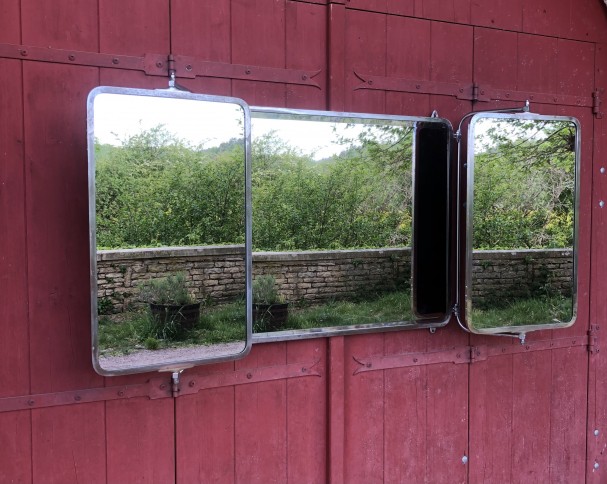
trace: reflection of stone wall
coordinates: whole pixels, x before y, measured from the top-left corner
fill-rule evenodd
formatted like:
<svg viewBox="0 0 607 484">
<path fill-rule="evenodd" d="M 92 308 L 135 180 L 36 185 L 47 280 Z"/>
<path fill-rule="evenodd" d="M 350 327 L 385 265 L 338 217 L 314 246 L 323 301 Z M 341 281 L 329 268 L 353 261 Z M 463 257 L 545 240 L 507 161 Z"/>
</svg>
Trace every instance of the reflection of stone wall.
<svg viewBox="0 0 607 484">
<path fill-rule="evenodd" d="M 99 307 L 104 311 L 120 311 L 137 302 L 138 284 L 145 279 L 160 277 L 168 273 L 185 272 L 193 295 L 199 300 L 229 301 L 242 296 L 244 292 L 244 264 L 241 246 L 201 247 L 99 251 L 98 256 Z M 356 297 L 406 287 L 410 279 L 409 249 L 373 249 L 361 250 L 285 252 L 254 252 L 254 275 L 271 274 L 276 277 L 280 292 L 289 300 L 303 300 L 316 301 Z M 488 301 L 505 296 L 525 297 L 548 290 L 567 294 L 570 290 L 572 263 L 571 250 L 521 250 L 517 251 L 479 251 L 474 253 L 473 278 L 474 299 L 478 302 Z"/>
<path fill-rule="evenodd" d="M 104 312 L 121 311 L 133 304 L 137 304 L 138 284 L 143 280 L 160 277 L 168 273 L 185 272 L 193 295 L 199 300 L 211 299 L 218 302 L 232 300 L 244 294 L 244 264 L 241 246 L 203 247 L 100 251 L 97 258 L 98 272 L 98 293 L 100 309 Z M 275 276 L 281 293 L 289 300 L 324 300 L 349 298 L 406 287 L 410 278 L 409 249 L 373 249 L 369 250 L 289 252 L 258 252 L 253 254 L 254 274 L 271 274 Z"/>
<path fill-rule="evenodd" d="M 505 298 L 524 298 L 558 294 L 570 296 L 573 266 L 572 250 L 554 249 L 536 249 L 534 250 L 499 251 L 490 250 L 474 252 L 472 295 L 475 303 L 488 303 Z"/>
</svg>

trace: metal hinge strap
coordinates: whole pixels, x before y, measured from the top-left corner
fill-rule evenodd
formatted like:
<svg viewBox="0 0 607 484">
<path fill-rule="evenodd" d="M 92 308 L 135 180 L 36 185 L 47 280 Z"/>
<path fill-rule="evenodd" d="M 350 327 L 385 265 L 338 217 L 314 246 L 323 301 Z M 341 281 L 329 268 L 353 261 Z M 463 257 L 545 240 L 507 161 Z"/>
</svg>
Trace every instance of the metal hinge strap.
<svg viewBox="0 0 607 484">
<path fill-rule="evenodd" d="M 603 115 L 603 113 L 600 108 L 602 103 L 601 94 L 603 91 L 603 89 L 596 88 L 592 94 L 593 102 L 592 106 L 593 112 L 597 119 L 602 119 Z"/>
<path fill-rule="evenodd" d="M 451 96 L 463 100 L 469 100 L 473 102 L 488 102 L 492 101 L 519 102 L 529 101 L 538 104 L 544 104 L 581 107 L 593 107 L 593 111 L 598 116 L 603 114 L 599 112 L 600 99 L 598 89 L 590 96 L 585 96 L 512 90 L 508 89 L 497 89 L 490 86 L 482 86 L 477 83 L 463 84 L 409 79 L 372 75 L 353 71 L 355 76 L 362 82 L 353 88 L 356 90 L 377 90 Z"/>
<path fill-rule="evenodd" d="M 0 398 L 0 413 L 30 409 L 105 401 L 139 397 L 146 397 L 150 399 L 169 398 L 192 394 L 207 389 L 279 380 L 314 376 L 319 378 L 323 375 L 318 367 L 320 360 L 284 365 L 244 369 L 233 371 L 225 371 L 213 372 L 203 375 L 173 373 L 169 379 L 169 374 L 155 376 L 139 384 L 77 390 L 61 392 L 17 396 Z"/>
<path fill-rule="evenodd" d="M 169 54 L 146 54 L 142 57 L 48 48 L 0 43 L 0 58 L 12 59 L 105 68 L 142 71 L 148 75 L 170 77 L 172 70 L 177 78 L 216 77 L 230 79 L 241 79 L 277 83 L 310 86 L 320 90 L 320 86 L 314 79 L 322 70 L 310 71 L 299 69 L 288 69 L 258 66 L 247 66 L 243 65 L 209 61 L 201 59 Z"/>
<path fill-rule="evenodd" d="M 588 350 L 591 355 L 597 355 L 599 352 L 598 335 L 597 333 L 599 329 L 599 325 L 592 325 L 591 323 L 588 333 Z"/>
<path fill-rule="evenodd" d="M 505 345 L 497 344 L 493 346 L 484 345 L 455 347 L 447 350 L 423 353 L 411 353 L 382 356 L 359 357 L 353 356 L 355 364 L 353 375 L 371 371 L 437 364 L 451 363 L 456 364 L 481 362 L 493 357 L 526 353 L 586 346 L 590 345 L 591 337 L 567 337 L 554 339 L 529 342 L 523 345 L 515 345 L 509 344 Z"/>
</svg>

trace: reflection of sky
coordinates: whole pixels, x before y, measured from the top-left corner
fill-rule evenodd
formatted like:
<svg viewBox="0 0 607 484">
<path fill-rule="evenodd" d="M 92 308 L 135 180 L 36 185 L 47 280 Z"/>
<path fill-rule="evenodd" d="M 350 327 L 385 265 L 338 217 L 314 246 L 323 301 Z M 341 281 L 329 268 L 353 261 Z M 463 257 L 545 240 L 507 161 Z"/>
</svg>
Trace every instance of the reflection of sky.
<svg viewBox="0 0 607 484">
<path fill-rule="evenodd" d="M 202 144 L 206 147 L 212 147 L 236 137 L 242 137 L 242 121 L 244 116 L 241 106 L 227 103 L 214 103 L 198 100 L 102 93 L 94 98 L 94 136 L 103 144 L 120 145 L 122 140 L 162 124 L 174 136 L 194 146 Z"/>
<path fill-rule="evenodd" d="M 366 139 L 381 139 L 386 136 L 384 132 L 370 124 L 339 123 L 323 121 L 290 119 L 280 118 L 276 119 L 264 118 L 252 118 L 252 133 L 253 141 L 272 132 L 290 147 L 298 150 L 301 154 L 306 155 L 317 161 L 329 158 L 342 152 L 354 146 L 360 146 L 359 137 L 364 131 Z"/>
</svg>

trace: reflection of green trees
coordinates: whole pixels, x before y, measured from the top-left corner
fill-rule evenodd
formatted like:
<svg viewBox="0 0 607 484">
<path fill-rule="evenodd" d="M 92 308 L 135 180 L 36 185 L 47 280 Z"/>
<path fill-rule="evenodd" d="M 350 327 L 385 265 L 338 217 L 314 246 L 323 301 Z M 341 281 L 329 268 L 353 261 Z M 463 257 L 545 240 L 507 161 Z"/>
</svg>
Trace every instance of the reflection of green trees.
<svg viewBox="0 0 607 484">
<path fill-rule="evenodd" d="M 293 149 L 273 134 L 262 137 L 253 146 L 253 237 L 255 248 L 265 250 L 341 248 L 409 245 L 411 232 L 411 177 L 410 132 L 403 132 L 398 139 L 386 132 L 375 135 L 370 131 L 342 141 L 344 152 L 319 162 Z M 128 139 L 121 147 L 96 145 L 97 239 L 99 247 L 243 243 L 244 238 L 244 171 L 242 144 L 234 141 L 213 149 L 202 149 L 189 146 L 168 134 L 161 126 Z"/>
<path fill-rule="evenodd" d="M 338 137 L 343 152 L 322 160 L 314 160 L 312 155 L 302 153 L 271 133 L 260 138 L 253 144 L 253 244 L 259 250 L 292 250 L 400 246 L 410 245 L 412 212 L 411 193 L 412 127 L 368 125 L 364 128 L 341 131 Z M 233 140 L 213 148 L 194 147 L 174 137 L 160 126 L 125 139 L 121 147 L 96 144 L 97 240 L 99 247 L 120 247 L 244 243 L 244 169 L 242 140 Z M 574 185 L 574 132 L 570 123 L 509 120 L 505 131 L 495 122 L 485 128 L 476 148 L 475 166 L 474 248 L 564 247 L 572 245 Z"/>
<path fill-rule="evenodd" d="M 574 151 L 575 127 L 569 122 L 522 120 L 511 120 L 505 121 L 490 121 L 481 125 L 480 136 L 475 147 L 474 200 L 474 249 L 513 248 L 571 247 L 573 243 L 574 201 Z"/>
</svg>

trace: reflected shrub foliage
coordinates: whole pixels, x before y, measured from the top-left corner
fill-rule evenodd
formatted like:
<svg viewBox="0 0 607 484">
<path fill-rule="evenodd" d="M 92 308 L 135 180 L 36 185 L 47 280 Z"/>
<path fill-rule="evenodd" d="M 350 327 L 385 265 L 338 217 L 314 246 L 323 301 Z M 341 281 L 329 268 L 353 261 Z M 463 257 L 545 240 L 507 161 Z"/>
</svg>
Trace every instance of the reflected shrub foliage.
<svg viewBox="0 0 607 484">
<path fill-rule="evenodd" d="M 554 248 L 572 247 L 574 231 L 575 150 L 575 128 L 570 122 L 527 120 L 512 120 L 499 122 L 484 119 L 474 133 L 481 133 L 476 138 L 474 184 L 474 249 Z"/>
<path fill-rule="evenodd" d="M 410 245 L 411 234 L 411 132 L 409 128 L 389 127 L 379 131 L 372 129 L 357 134 L 355 139 L 343 139 L 344 152 L 319 161 L 292 148 L 273 133 L 259 138 L 253 145 L 252 177 L 253 193 L 253 243 L 257 250 L 295 250 L 398 246 Z M 233 140 L 214 148 L 194 147 L 174 137 L 161 126 L 123 141 L 121 146 L 96 144 L 97 242 L 100 248 L 185 245 L 238 244 L 244 243 L 244 173 L 242 140 Z"/>
</svg>

